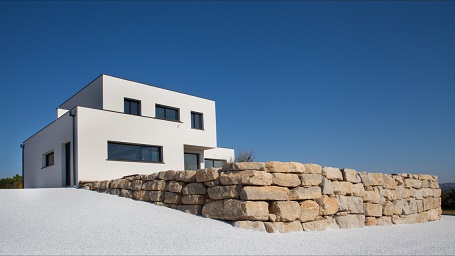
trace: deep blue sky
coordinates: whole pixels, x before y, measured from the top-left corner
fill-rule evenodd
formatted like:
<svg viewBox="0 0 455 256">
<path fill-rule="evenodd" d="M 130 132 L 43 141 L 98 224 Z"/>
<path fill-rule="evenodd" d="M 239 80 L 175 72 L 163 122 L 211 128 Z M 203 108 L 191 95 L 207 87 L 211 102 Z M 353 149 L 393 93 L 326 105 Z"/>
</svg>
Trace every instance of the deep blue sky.
<svg viewBox="0 0 455 256">
<path fill-rule="evenodd" d="M 305 1 L 195 2 L 178 1 L 170 2 L 124 2 L 120 1 L 82 2 L 10 2 L 0 1 L 0 69 L 1 101 L 0 178 L 22 172 L 20 143 L 56 118 L 54 109 L 100 74 L 104 73 L 216 100 L 219 146 L 253 150 L 259 162 L 268 160 L 310 162 L 327 166 L 348 167 L 362 171 L 390 173 L 395 172 L 427 173 L 440 176 L 440 182 L 451 182 L 455 176 L 455 2 L 401 1 L 309 2 Z"/>
</svg>

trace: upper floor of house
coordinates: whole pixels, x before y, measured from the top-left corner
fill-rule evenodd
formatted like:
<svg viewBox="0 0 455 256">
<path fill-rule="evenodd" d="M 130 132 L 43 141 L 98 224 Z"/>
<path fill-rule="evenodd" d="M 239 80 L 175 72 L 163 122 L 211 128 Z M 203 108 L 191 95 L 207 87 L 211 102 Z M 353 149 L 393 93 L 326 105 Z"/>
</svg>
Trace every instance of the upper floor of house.
<svg viewBox="0 0 455 256">
<path fill-rule="evenodd" d="M 182 123 L 183 127 L 194 130 L 208 130 L 216 133 L 216 124 L 215 101 L 165 89 L 141 83 L 102 74 L 89 84 L 57 108 L 57 118 L 64 114 L 75 107 L 79 106 L 141 117 L 151 118 L 166 121 Z"/>
</svg>

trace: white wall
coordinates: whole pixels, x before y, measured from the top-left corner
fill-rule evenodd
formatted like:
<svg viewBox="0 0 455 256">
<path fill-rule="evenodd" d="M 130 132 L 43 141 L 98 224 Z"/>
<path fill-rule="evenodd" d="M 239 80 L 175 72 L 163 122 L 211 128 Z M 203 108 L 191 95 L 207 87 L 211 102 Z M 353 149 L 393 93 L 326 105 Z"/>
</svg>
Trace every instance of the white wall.
<svg viewBox="0 0 455 256">
<path fill-rule="evenodd" d="M 94 80 L 65 102 L 57 108 L 57 119 L 65 110 L 69 110 L 77 106 L 81 106 L 98 109 L 103 109 L 103 74 Z"/>
<path fill-rule="evenodd" d="M 103 75 L 103 109 L 118 112 L 124 112 L 124 98 L 136 99 L 141 101 L 141 112 L 142 116 L 155 117 L 155 104 L 168 106 L 181 109 L 179 110 L 181 123 L 160 120 L 160 122 L 166 122 L 178 125 L 180 130 L 185 132 L 179 133 L 181 141 L 185 144 L 212 147 L 216 147 L 216 125 L 215 102 L 211 100 L 163 89 L 148 85 Z M 204 125 L 204 130 L 191 129 L 191 111 L 203 113 Z"/>
<path fill-rule="evenodd" d="M 72 117 L 70 117 L 69 113 L 64 115 L 24 142 L 24 188 L 57 187 L 61 187 L 65 185 L 65 165 L 64 144 L 68 142 L 72 142 Z M 54 151 L 54 165 L 43 168 L 43 154 L 51 151 Z"/>
<path fill-rule="evenodd" d="M 233 162 L 235 157 L 234 154 L 234 149 L 228 148 L 216 148 L 214 149 L 205 150 L 204 153 L 204 158 L 221 160 L 223 159 L 227 161 L 228 162 Z"/>
</svg>

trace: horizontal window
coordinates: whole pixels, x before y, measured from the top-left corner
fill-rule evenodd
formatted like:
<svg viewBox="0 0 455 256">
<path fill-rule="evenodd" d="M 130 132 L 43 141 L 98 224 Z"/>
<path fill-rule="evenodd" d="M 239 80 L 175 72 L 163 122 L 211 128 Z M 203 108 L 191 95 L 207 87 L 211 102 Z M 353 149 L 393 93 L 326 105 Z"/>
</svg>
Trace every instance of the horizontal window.
<svg viewBox="0 0 455 256">
<path fill-rule="evenodd" d="M 198 129 L 202 130 L 203 128 L 203 113 L 191 112 L 191 128 L 194 129 Z"/>
<path fill-rule="evenodd" d="M 156 105 L 156 110 L 155 117 L 158 118 L 162 119 L 175 121 L 179 121 L 179 109 L 171 107 L 160 105 Z"/>
<path fill-rule="evenodd" d="M 226 160 L 209 159 L 205 159 L 205 168 L 220 167 L 226 163 Z"/>
<path fill-rule="evenodd" d="M 125 98 L 124 101 L 124 113 L 127 114 L 136 115 L 140 116 L 141 114 L 141 102 L 137 100 L 129 99 Z"/>
<path fill-rule="evenodd" d="M 140 145 L 122 143 L 114 142 L 108 142 L 108 159 L 111 160 L 129 161 L 152 162 L 162 162 L 162 147 L 158 146 Z"/>
<path fill-rule="evenodd" d="M 45 154 L 44 159 L 44 167 L 46 167 L 54 165 L 54 152 L 50 152 L 50 153 Z"/>
</svg>

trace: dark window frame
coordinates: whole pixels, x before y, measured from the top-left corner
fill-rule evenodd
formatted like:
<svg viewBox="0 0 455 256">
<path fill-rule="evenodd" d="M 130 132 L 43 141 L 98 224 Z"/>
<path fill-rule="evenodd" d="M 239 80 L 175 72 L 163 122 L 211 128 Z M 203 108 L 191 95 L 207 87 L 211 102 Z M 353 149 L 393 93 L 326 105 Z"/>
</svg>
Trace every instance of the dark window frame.
<svg viewBox="0 0 455 256">
<path fill-rule="evenodd" d="M 188 152 L 184 152 L 184 156 L 187 155 L 196 155 L 197 157 L 196 162 L 197 160 L 196 170 L 199 170 L 201 168 L 200 159 L 200 154 L 196 153 Z M 189 169 L 187 170 L 191 170 L 193 169 Z M 184 169 L 186 169 L 185 166 Z"/>
<path fill-rule="evenodd" d="M 45 167 L 53 166 L 55 163 L 55 155 L 54 151 L 50 151 L 50 152 L 44 154 L 44 166 L 41 168 L 47 168 Z M 50 156 L 52 155 L 52 162 Z"/>
<path fill-rule="evenodd" d="M 221 164 L 223 165 L 219 166 L 220 167 L 228 162 L 226 161 L 228 160 L 222 159 L 218 159 L 204 158 L 204 162 L 205 168 L 210 168 L 215 167 L 215 161 L 219 161 L 223 163 Z M 212 161 L 212 165 L 211 167 L 207 167 L 206 165 L 206 161 Z M 216 168 L 218 168 L 217 166 Z"/>
<path fill-rule="evenodd" d="M 180 122 L 180 109 L 175 107 L 168 106 L 159 104 L 155 104 L 155 118 L 158 119 L 165 120 L 169 121 Z M 166 110 L 168 109 L 177 111 L 176 112 L 177 119 L 173 119 L 167 118 L 166 113 L 167 113 Z M 157 114 L 157 108 L 163 108 L 164 110 L 164 118 L 162 117 L 158 117 Z"/>
<path fill-rule="evenodd" d="M 107 141 L 107 159 L 105 160 L 112 161 L 130 162 L 147 163 L 153 163 L 164 164 L 163 147 L 164 146 L 155 145 L 143 144 L 135 143 L 131 143 L 115 141 Z M 145 147 L 158 148 L 159 150 L 159 161 L 155 161 L 137 160 L 132 160 L 109 158 L 109 146 L 110 142 L 112 144 L 122 145 L 133 146 Z"/>
<path fill-rule="evenodd" d="M 132 115 L 141 116 L 141 101 L 136 99 L 128 98 L 125 97 L 124 100 L 124 113 L 127 114 Z M 131 113 L 131 103 L 133 103 L 133 102 L 138 104 L 138 108 L 137 112 L 139 113 L 135 114 Z M 125 103 L 128 102 L 129 106 L 129 111 L 127 112 L 125 108 Z"/>
<path fill-rule="evenodd" d="M 203 113 L 192 111 L 191 112 L 191 128 L 194 129 L 200 130 L 204 130 L 204 120 Z M 200 116 L 200 128 L 196 127 L 195 117 L 197 116 Z"/>
</svg>

